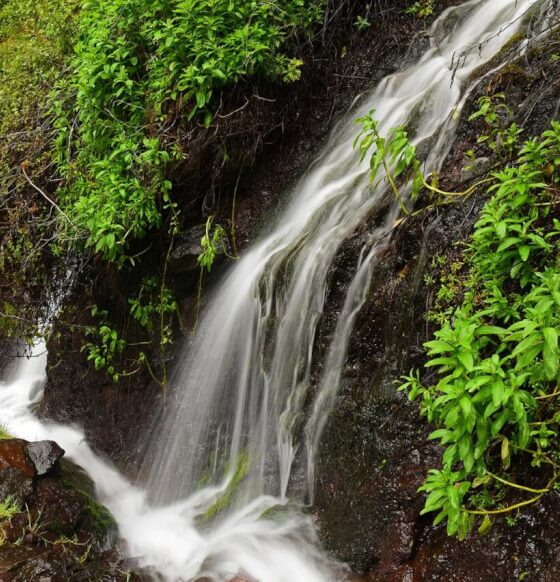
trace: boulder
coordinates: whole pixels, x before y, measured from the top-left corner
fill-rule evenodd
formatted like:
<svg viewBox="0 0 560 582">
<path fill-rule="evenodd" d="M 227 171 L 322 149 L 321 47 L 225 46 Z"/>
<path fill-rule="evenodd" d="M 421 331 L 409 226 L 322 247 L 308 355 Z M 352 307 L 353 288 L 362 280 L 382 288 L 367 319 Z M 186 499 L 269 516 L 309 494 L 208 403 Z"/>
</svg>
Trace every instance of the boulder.
<svg viewBox="0 0 560 582">
<path fill-rule="evenodd" d="M 193 227 L 179 235 L 177 242 L 169 257 L 169 268 L 172 273 L 185 273 L 197 271 L 199 267 L 198 262 L 198 258 L 202 250 L 201 241 L 206 232 L 206 225 L 202 224 Z M 227 240 L 223 242 L 226 243 L 217 245 L 216 260 L 222 259 L 226 253 L 228 242 Z"/>
<path fill-rule="evenodd" d="M 205 225 L 198 225 L 179 235 L 179 239 L 171 253 L 169 259 L 169 268 L 172 273 L 182 273 L 194 271 L 198 269 L 198 257 L 201 252 L 201 240 L 207 230 Z"/>
<path fill-rule="evenodd" d="M 33 463 L 28 457 L 26 450 L 27 442 L 20 439 L 6 439 L 0 441 L 0 470 L 5 469 L 12 468 L 18 471 L 24 478 L 33 478 L 36 474 L 36 470 Z"/>
<path fill-rule="evenodd" d="M 39 441 L 37 442 L 31 442 L 27 444 L 26 449 L 27 455 L 33 464 L 37 475 L 40 476 L 47 474 L 56 464 L 60 458 L 64 455 L 65 451 L 56 443 L 52 441 Z"/>
<path fill-rule="evenodd" d="M 4 500 L 8 497 L 14 497 L 20 504 L 33 492 L 33 482 L 32 478 L 26 477 L 17 469 L 13 467 L 7 467 L 0 469 L 0 500 Z"/>
</svg>

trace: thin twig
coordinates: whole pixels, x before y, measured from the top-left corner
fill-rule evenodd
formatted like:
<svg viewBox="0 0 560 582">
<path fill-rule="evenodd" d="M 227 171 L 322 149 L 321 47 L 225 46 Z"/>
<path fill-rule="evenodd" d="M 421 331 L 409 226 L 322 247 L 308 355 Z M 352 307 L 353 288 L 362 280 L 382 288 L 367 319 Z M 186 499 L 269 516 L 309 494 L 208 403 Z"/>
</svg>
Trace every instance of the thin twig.
<svg viewBox="0 0 560 582">
<path fill-rule="evenodd" d="M 21 169 L 24 176 L 30 185 L 43 197 L 67 220 L 70 224 L 76 228 L 76 226 L 62 209 L 41 189 L 33 183 L 27 174 L 25 170 L 24 164 L 21 164 Z"/>
</svg>

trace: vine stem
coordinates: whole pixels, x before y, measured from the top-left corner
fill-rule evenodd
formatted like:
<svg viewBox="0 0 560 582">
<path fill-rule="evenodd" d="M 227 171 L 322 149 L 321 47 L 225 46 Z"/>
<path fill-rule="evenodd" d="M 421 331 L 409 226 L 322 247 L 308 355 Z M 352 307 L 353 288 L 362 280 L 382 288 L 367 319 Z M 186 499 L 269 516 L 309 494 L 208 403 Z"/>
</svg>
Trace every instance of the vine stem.
<svg viewBox="0 0 560 582">
<path fill-rule="evenodd" d="M 545 493 L 542 493 L 528 500 L 523 501 L 507 507 L 495 510 L 465 510 L 468 514 L 475 515 L 494 515 L 508 513 L 517 509 L 524 506 L 529 505 L 538 501 Z"/>
<path fill-rule="evenodd" d="M 403 212 L 409 216 L 410 212 L 404 203 L 400 192 L 397 186 L 389 168 L 385 158 L 383 158 L 383 166 L 385 170 L 387 178 Z"/>
<path fill-rule="evenodd" d="M 557 481 L 557 473 L 555 472 L 553 477 L 548 483 L 546 489 L 539 490 L 527 488 L 526 487 L 517 485 L 506 481 L 488 472 L 488 474 L 498 480 L 510 486 L 533 492 L 539 492 L 539 494 L 529 499 L 512 505 L 507 507 L 494 510 L 472 510 L 464 509 L 468 514 L 475 515 L 495 515 L 508 513 L 520 508 L 534 503 L 538 501 L 548 492 L 550 492 L 552 485 Z"/>
<path fill-rule="evenodd" d="M 536 489 L 514 483 L 506 480 L 488 471 L 488 475 L 494 479 L 510 487 L 533 493 L 543 494 L 550 491 L 549 486 L 544 489 Z"/>
<path fill-rule="evenodd" d="M 478 187 L 486 183 L 491 183 L 494 179 L 493 177 L 483 179 L 477 182 L 470 187 L 466 190 L 462 192 L 448 192 L 440 189 L 428 183 L 423 173 L 420 170 L 418 173 L 421 179 L 423 186 L 427 189 L 433 192 L 449 197 L 464 197 L 468 196 L 474 192 Z"/>
</svg>

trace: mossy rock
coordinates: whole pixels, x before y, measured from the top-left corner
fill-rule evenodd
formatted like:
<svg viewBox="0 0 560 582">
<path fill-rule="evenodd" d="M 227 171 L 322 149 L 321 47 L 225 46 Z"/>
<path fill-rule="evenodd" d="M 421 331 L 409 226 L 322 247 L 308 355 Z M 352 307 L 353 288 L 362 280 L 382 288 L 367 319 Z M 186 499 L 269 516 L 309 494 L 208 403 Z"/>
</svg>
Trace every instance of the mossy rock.
<svg viewBox="0 0 560 582">
<path fill-rule="evenodd" d="M 99 549 L 105 548 L 113 544 L 116 538 L 118 531 L 117 525 L 113 516 L 96 498 L 94 483 L 85 472 L 84 470 L 70 461 L 63 459 L 59 464 L 58 471 L 62 484 L 65 489 L 78 493 L 83 503 L 83 522 L 82 529 L 89 531 L 93 536 L 93 538 Z"/>
</svg>

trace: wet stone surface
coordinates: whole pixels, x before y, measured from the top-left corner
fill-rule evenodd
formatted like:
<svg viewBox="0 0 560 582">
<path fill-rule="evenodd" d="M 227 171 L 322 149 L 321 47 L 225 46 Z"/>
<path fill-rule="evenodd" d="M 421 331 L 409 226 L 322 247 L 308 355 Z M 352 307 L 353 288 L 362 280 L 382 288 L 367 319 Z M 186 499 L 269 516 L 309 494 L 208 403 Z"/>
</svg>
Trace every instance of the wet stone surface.
<svg viewBox="0 0 560 582">
<path fill-rule="evenodd" d="M 6 439 L 0 441 L 0 502 L 9 497 L 17 503 L 19 510 L 11 517 L 0 521 L 0 582 L 59 582 L 89 580 L 117 581 L 126 579 L 118 553 L 108 553 L 107 549 L 115 546 L 116 538 L 116 527 L 110 515 L 93 498 L 93 485 L 80 469 L 61 458 L 65 452 L 53 441 L 43 441 L 31 443 L 20 439 Z"/>
<path fill-rule="evenodd" d="M 39 476 L 44 475 L 50 471 L 64 454 L 64 450 L 59 445 L 52 441 L 40 441 L 28 443 L 25 449 L 28 457 L 33 464 L 37 475 Z"/>
<path fill-rule="evenodd" d="M 443 254 L 449 262 L 459 257 L 460 242 L 467 239 L 486 197 L 483 193 L 454 205 L 429 211 L 405 222 L 387 242 L 382 263 L 375 269 L 367 302 L 358 318 L 349 350 L 346 369 L 338 399 L 323 438 L 317 478 L 315 509 L 325 545 L 333 554 L 363 574 L 358 579 L 371 582 L 434 581 L 468 582 L 551 581 L 560 579 L 560 493 L 551 491 L 539 503 L 520 511 L 510 523 L 498 517 L 489 533 L 482 538 L 475 532 L 462 542 L 447 537 L 444 526 L 433 527 L 432 516 L 419 516 L 425 497 L 416 491 L 430 468 L 439 466 L 441 451 L 427 439 L 429 428 L 405 395 L 396 392 L 393 382 L 412 368 L 420 368 L 424 362 L 422 343 L 430 339 L 434 327 L 424 318 L 437 293 L 422 279 L 433 256 Z M 511 68 L 489 80 L 495 92 L 504 91 L 528 137 L 542 132 L 558 113 L 560 86 L 549 81 L 560 78 L 560 66 L 551 64 L 544 50 L 536 47 L 521 64 L 523 71 Z M 356 258 L 377 218 L 373 214 L 344 245 L 332 270 L 332 280 L 327 299 L 326 316 L 318 335 L 319 353 L 328 346 L 339 308 L 355 269 Z M 480 130 L 475 124 L 460 124 L 456 143 L 440 179 L 445 188 L 460 190 L 466 150 L 473 147 Z M 475 91 L 465 109 L 472 112 L 475 99 L 486 91 L 486 83 Z"/>
</svg>

